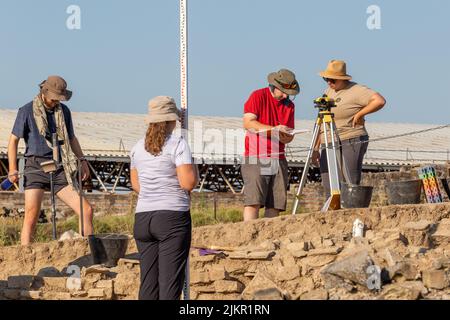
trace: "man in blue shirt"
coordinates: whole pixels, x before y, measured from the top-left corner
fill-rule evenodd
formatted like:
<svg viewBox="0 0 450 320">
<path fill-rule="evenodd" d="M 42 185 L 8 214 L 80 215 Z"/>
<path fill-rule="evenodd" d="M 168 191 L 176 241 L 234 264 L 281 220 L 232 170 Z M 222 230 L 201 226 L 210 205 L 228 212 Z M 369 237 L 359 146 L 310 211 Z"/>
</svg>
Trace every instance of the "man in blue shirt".
<svg viewBox="0 0 450 320">
<path fill-rule="evenodd" d="M 79 143 L 74 133 L 71 113 L 68 107 L 59 101 L 69 101 L 73 93 L 68 90 L 66 81 L 58 76 L 51 76 L 40 84 L 40 93 L 29 103 L 19 109 L 9 142 L 8 153 L 10 181 L 16 183 L 19 178 L 17 167 L 17 152 L 19 140 L 24 138 L 26 146 L 24 178 L 25 200 L 25 217 L 21 235 L 21 245 L 27 245 L 31 242 L 40 211 L 44 190 L 48 190 L 50 186 L 50 179 L 49 174 L 44 172 L 41 167 L 41 163 L 54 159 L 52 145 L 52 135 L 56 133 L 58 142 L 58 159 L 61 159 L 61 165 L 54 173 L 53 178 L 55 194 L 80 216 L 80 200 L 79 195 L 74 187 L 77 164 L 77 159 L 83 159 L 83 153 Z M 92 219 L 93 215 L 92 208 L 87 200 L 83 198 L 84 233 L 85 237 L 93 233 Z M 89 168 L 86 160 L 82 160 L 81 173 L 83 181 L 89 178 Z"/>
</svg>

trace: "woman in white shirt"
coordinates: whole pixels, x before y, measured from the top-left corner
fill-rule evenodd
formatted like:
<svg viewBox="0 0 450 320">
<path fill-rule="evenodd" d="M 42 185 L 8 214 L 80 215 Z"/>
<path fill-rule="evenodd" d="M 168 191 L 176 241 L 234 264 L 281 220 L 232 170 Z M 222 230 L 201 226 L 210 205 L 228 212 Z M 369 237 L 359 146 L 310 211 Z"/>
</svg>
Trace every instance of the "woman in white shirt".
<svg viewBox="0 0 450 320">
<path fill-rule="evenodd" d="M 138 141 L 131 151 L 131 168 L 130 175 L 132 187 L 139 195 L 137 204 L 134 231 L 134 236 L 140 256 L 141 282 L 139 293 L 139 300 L 176 300 L 180 298 L 185 275 L 185 271 L 191 240 L 190 192 L 198 183 L 198 174 L 192 158 L 188 143 L 183 138 L 171 134 L 176 126 L 176 122 L 180 120 L 180 113 L 172 97 L 160 96 L 149 101 L 149 114 L 146 120 L 149 126 L 145 138 Z"/>
</svg>

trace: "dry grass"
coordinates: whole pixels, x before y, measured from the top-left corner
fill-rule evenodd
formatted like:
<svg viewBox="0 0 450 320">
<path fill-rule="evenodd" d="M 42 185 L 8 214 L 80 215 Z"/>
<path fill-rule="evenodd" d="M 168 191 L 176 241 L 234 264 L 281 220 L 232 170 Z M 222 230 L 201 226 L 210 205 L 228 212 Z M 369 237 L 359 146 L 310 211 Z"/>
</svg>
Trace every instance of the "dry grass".
<svg viewBox="0 0 450 320">
<path fill-rule="evenodd" d="M 243 220 L 242 214 L 243 208 L 237 206 L 224 208 L 223 206 L 215 211 L 206 204 L 203 206 L 198 206 L 192 209 L 191 212 L 193 227 L 218 224 L 221 223 L 230 223 L 239 222 Z M 134 214 L 127 215 L 108 215 L 94 218 L 94 229 L 96 234 L 105 233 L 116 233 L 133 234 Z M 0 218 L 0 246 L 8 246 L 20 243 L 20 233 L 23 221 L 23 218 Z M 52 240 L 52 226 L 50 222 L 43 224 L 38 224 L 36 229 L 34 242 L 47 242 Z M 60 237 L 64 232 L 71 230 L 78 232 L 78 220 L 75 216 L 70 218 L 57 222 L 57 233 Z M 290 205 L 284 214 L 290 214 L 291 210 Z M 260 217 L 263 217 L 263 210 L 260 210 Z"/>
</svg>

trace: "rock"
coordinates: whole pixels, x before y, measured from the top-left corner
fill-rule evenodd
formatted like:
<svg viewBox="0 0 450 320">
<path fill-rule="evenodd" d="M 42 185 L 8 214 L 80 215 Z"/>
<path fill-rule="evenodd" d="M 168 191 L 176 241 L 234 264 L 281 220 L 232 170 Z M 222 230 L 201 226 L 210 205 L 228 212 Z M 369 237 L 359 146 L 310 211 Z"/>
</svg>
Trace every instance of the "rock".
<svg viewBox="0 0 450 320">
<path fill-rule="evenodd" d="M 412 222 L 406 223 L 403 227 L 403 233 L 409 244 L 410 245 L 428 248 L 431 247 L 431 240 L 429 232 L 433 222 L 426 220 L 422 220 L 417 222 Z"/>
<path fill-rule="evenodd" d="M 387 248 L 382 252 L 384 253 L 383 257 L 384 259 L 390 267 L 395 266 L 398 262 L 402 261 L 402 259 L 394 250 Z"/>
<path fill-rule="evenodd" d="M 325 288 L 328 289 L 342 286 L 345 281 L 351 281 L 351 282 L 365 287 L 367 284 L 368 276 L 367 271 L 369 266 L 373 265 L 373 262 L 366 250 L 363 250 L 333 263 L 326 267 L 321 271 L 321 275 L 325 283 Z"/>
<path fill-rule="evenodd" d="M 450 259 L 448 258 L 440 257 L 442 258 L 433 259 L 432 262 L 432 269 L 435 270 L 439 270 L 443 268 L 449 268 L 450 266 Z"/>
<path fill-rule="evenodd" d="M 243 284 L 237 281 L 227 280 L 219 280 L 214 283 L 214 287 L 217 293 L 240 293 L 242 292 L 244 288 Z"/>
<path fill-rule="evenodd" d="M 266 260 L 273 256 L 276 253 L 273 251 L 258 251 L 256 252 L 250 252 L 247 257 L 248 259 L 253 260 Z"/>
<path fill-rule="evenodd" d="M 443 219 L 438 225 L 436 230 L 432 235 L 433 242 L 437 245 L 445 245 L 450 243 L 450 222 L 446 221 L 450 219 Z"/>
<path fill-rule="evenodd" d="M 8 281 L 0 280 L 0 290 L 8 288 Z"/>
<path fill-rule="evenodd" d="M 282 291 L 275 283 L 265 271 L 258 271 L 256 275 L 251 282 L 247 285 L 245 289 L 242 293 L 242 298 L 245 300 L 263 300 L 271 298 L 274 300 L 283 300 L 283 295 Z M 262 295 L 265 298 L 261 298 Z"/>
<path fill-rule="evenodd" d="M 233 259 L 248 259 L 248 253 L 245 251 L 233 251 L 235 252 L 231 252 L 228 254 L 228 258 Z"/>
<path fill-rule="evenodd" d="M 3 294 L 6 299 L 15 300 L 19 299 L 22 290 L 18 289 L 5 289 L 4 291 L 3 289 Z"/>
<path fill-rule="evenodd" d="M 322 243 L 323 246 L 326 247 L 331 247 L 335 245 L 334 241 L 331 239 L 324 239 Z"/>
<path fill-rule="evenodd" d="M 67 290 L 68 290 L 67 285 L 67 277 L 43 277 L 39 281 L 43 287 L 44 287 L 48 290 L 58 291 L 63 292 Z"/>
<path fill-rule="evenodd" d="M 103 280 L 104 276 L 104 274 L 100 273 L 90 273 L 81 279 L 83 289 L 86 290 L 90 290 L 88 289 L 94 288 L 97 282 Z M 77 286 L 77 280 L 79 279 L 73 278 L 68 278 L 71 282 L 71 286 Z"/>
<path fill-rule="evenodd" d="M 88 296 L 88 292 L 83 290 L 79 291 L 77 291 L 71 292 L 71 296 L 75 298 L 83 298 Z"/>
<path fill-rule="evenodd" d="M 309 247 L 307 242 L 296 242 L 292 243 L 289 243 L 285 248 L 291 252 L 306 251 L 310 248 Z"/>
<path fill-rule="evenodd" d="M 61 272 L 57 269 L 54 267 L 46 267 L 41 269 L 40 269 L 37 275 L 39 277 L 58 277 L 62 276 Z"/>
<path fill-rule="evenodd" d="M 298 251 L 291 251 L 292 256 L 296 258 L 302 258 L 306 257 L 308 253 L 307 252 L 307 251 L 300 250 Z"/>
<path fill-rule="evenodd" d="M 50 291 L 48 292 L 43 292 L 42 295 L 42 299 L 45 300 L 71 300 L 71 294 L 67 292 L 58 292 Z"/>
<path fill-rule="evenodd" d="M 137 298 L 140 285 L 140 280 L 138 275 L 132 272 L 122 273 L 118 274 L 114 281 L 114 294 L 118 295 L 133 296 Z"/>
<path fill-rule="evenodd" d="M 365 239 L 366 237 L 369 241 L 375 238 L 376 235 L 375 234 L 373 230 L 367 230 L 365 233 Z"/>
<path fill-rule="evenodd" d="M 278 289 L 274 288 L 270 288 L 268 289 L 262 289 L 255 291 L 253 296 L 253 300 L 283 300 L 283 295 Z"/>
<path fill-rule="evenodd" d="M 328 300 L 328 291 L 323 289 L 316 289 L 318 290 L 313 290 L 305 293 L 301 295 L 299 299 L 302 300 Z"/>
<path fill-rule="evenodd" d="M 389 235 L 375 240 L 375 238 L 372 243 L 373 248 L 377 250 L 381 250 L 391 246 L 399 244 L 403 245 L 407 245 L 408 241 L 404 235 L 399 232 L 393 232 Z"/>
<path fill-rule="evenodd" d="M 281 240 L 281 242 L 280 246 L 283 247 L 287 247 L 290 243 L 294 242 L 292 240 L 288 238 L 285 238 Z"/>
<path fill-rule="evenodd" d="M 428 288 L 441 290 L 449 286 L 449 281 L 448 276 L 444 270 L 425 270 L 427 271 L 422 271 L 422 278 L 424 285 Z"/>
<path fill-rule="evenodd" d="M 317 268 L 322 267 L 331 263 L 335 261 L 337 257 L 336 255 L 320 255 L 316 256 L 313 256 L 305 258 L 301 261 L 302 268 L 304 266 L 305 270 L 309 269 L 308 268 L 308 267 Z"/>
<path fill-rule="evenodd" d="M 58 241 L 64 241 L 77 239 L 81 239 L 82 237 L 81 235 L 72 230 L 71 230 L 64 232 L 61 236 Z"/>
<path fill-rule="evenodd" d="M 107 268 L 102 266 L 103 265 L 94 265 L 87 268 L 83 268 L 81 273 L 83 277 L 84 277 L 90 274 L 105 274 L 110 272 L 110 269 Z"/>
<path fill-rule="evenodd" d="M 91 289 L 89 290 L 88 291 L 88 298 L 101 298 L 105 297 L 105 294 L 104 289 Z"/>
<path fill-rule="evenodd" d="M 203 284 L 210 283 L 211 281 L 211 280 L 208 273 L 207 272 L 197 271 L 191 271 L 190 278 L 190 283 L 193 284 Z"/>
<path fill-rule="evenodd" d="M 249 252 L 245 251 L 237 251 L 229 253 L 229 257 L 231 259 L 237 259 L 258 260 L 266 260 L 273 256 L 275 253 L 275 251 L 253 251 Z"/>
<path fill-rule="evenodd" d="M 258 245 L 258 247 L 260 250 L 267 251 L 273 251 L 277 249 L 277 247 L 273 241 L 269 240 L 266 240 L 264 241 Z"/>
<path fill-rule="evenodd" d="M 112 289 L 113 287 L 113 280 L 101 280 L 97 282 L 96 287 L 97 288 Z"/>
<path fill-rule="evenodd" d="M 295 279 L 300 277 L 301 272 L 300 271 L 300 267 L 296 265 L 291 265 L 293 266 L 284 267 L 280 268 L 277 273 L 276 278 L 277 280 L 282 281 L 287 281 Z"/>
<path fill-rule="evenodd" d="M 201 286 L 195 285 L 192 289 L 199 294 L 202 293 L 215 293 L 216 291 L 215 286 L 212 284 L 208 285 L 199 285 Z"/>
<path fill-rule="evenodd" d="M 424 231 L 429 229 L 432 224 L 432 221 L 426 220 L 421 220 L 416 222 L 414 221 L 409 222 L 404 225 L 404 229 L 406 229 L 418 231 Z"/>
<path fill-rule="evenodd" d="M 214 262 L 216 259 L 216 255 L 208 255 L 204 256 L 197 256 L 190 259 L 190 263 L 205 263 Z"/>
<path fill-rule="evenodd" d="M 400 262 L 399 262 L 394 266 L 389 267 L 387 270 L 389 274 L 390 279 L 392 280 L 397 279 L 398 281 L 399 276 L 405 280 L 415 280 L 418 274 L 418 269 L 413 265 L 407 262 L 403 261 L 402 261 Z"/>
<path fill-rule="evenodd" d="M 366 238 L 362 237 L 353 237 L 350 241 L 351 247 L 364 246 L 369 246 L 370 241 Z"/>
<path fill-rule="evenodd" d="M 136 267 L 139 267 L 140 263 L 140 261 L 135 259 L 128 259 L 122 258 L 118 260 L 117 266 L 122 272 L 126 271 L 131 270 Z"/>
<path fill-rule="evenodd" d="M 315 285 L 313 280 L 309 277 L 301 277 L 300 279 L 296 279 L 295 281 L 297 285 L 293 292 L 294 295 L 293 300 L 297 300 L 300 299 L 301 295 L 307 292 L 312 291 L 315 289 Z"/>
<path fill-rule="evenodd" d="M 290 234 L 287 236 L 289 240 L 291 240 L 293 242 L 301 242 L 305 235 L 305 232 L 303 231 L 299 232 L 298 232 Z"/>
<path fill-rule="evenodd" d="M 9 277 L 8 278 L 8 288 L 11 289 L 22 289 L 29 290 L 32 286 L 35 280 L 35 276 L 11 276 Z"/>
<path fill-rule="evenodd" d="M 212 281 L 223 280 L 227 280 L 229 277 L 228 273 L 226 271 L 224 266 L 219 266 L 221 267 L 216 267 L 209 271 L 209 279 Z"/>
<path fill-rule="evenodd" d="M 104 299 L 107 300 L 111 300 L 113 299 L 114 291 L 113 293 L 113 288 L 105 288 L 103 289 L 105 294 Z"/>
<path fill-rule="evenodd" d="M 41 299 L 42 295 L 41 291 L 33 291 L 23 290 L 21 291 L 20 292 L 20 297 L 26 299 L 37 300 Z"/>
<path fill-rule="evenodd" d="M 379 296 L 377 300 L 417 300 L 420 296 L 420 291 L 416 289 L 397 285 L 389 285 L 384 288 L 383 293 Z"/>
<path fill-rule="evenodd" d="M 342 247 L 331 247 L 333 248 L 315 249 L 308 251 L 308 256 L 312 256 L 327 255 L 336 255 L 340 252 L 342 251 Z"/>
<path fill-rule="evenodd" d="M 400 287 L 404 287 L 416 290 L 420 292 L 422 296 L 425 296 L 428 292 L 428 290 L 421 281 L 407 281 L 400 284 L 399 285 Z"/>
<path fill-rule="evenodd" d="M 408 246 L 408 251 L 413 255 L 417 255 L 426 253 L 428 249 L 418 246 Z"/>
</svg>

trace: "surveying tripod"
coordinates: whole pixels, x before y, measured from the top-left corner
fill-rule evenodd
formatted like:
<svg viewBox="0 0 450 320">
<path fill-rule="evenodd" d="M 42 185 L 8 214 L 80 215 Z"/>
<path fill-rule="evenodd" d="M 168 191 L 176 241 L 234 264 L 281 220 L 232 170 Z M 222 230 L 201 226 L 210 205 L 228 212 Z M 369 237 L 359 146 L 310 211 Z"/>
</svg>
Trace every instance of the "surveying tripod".
<svg viewBox="0 0 450 320">
<path fill-rule="evenodd" d="M 314 126 L 312 142 L 311 143 L 298 189 L 295 198 L 292 214 L 295 215 L 297 211 L 301 194 L 306 183 L 308 172 L 310 167 L 315 146 L 317 145 L 321 130 L 322 129 L 324 137 L 328 168 L 330 185 L 330 196 L 325 203 L 321 211 L 324 212 L 328 211 L 329 209 L 336 210 L 340 209 L 340 178 L 339 180 L 340 164 L 339 158 L 340 153 L 337 149 L 337 143 L 339 140 L 336 127 L 334 120 L 334 113 L 331 112 L 331 108 L 335 107 L 334 101 L 325 95 L 313 101 L 315 102 L 315 107 L 319 109 L 317 120 Z"/>
</svg>

